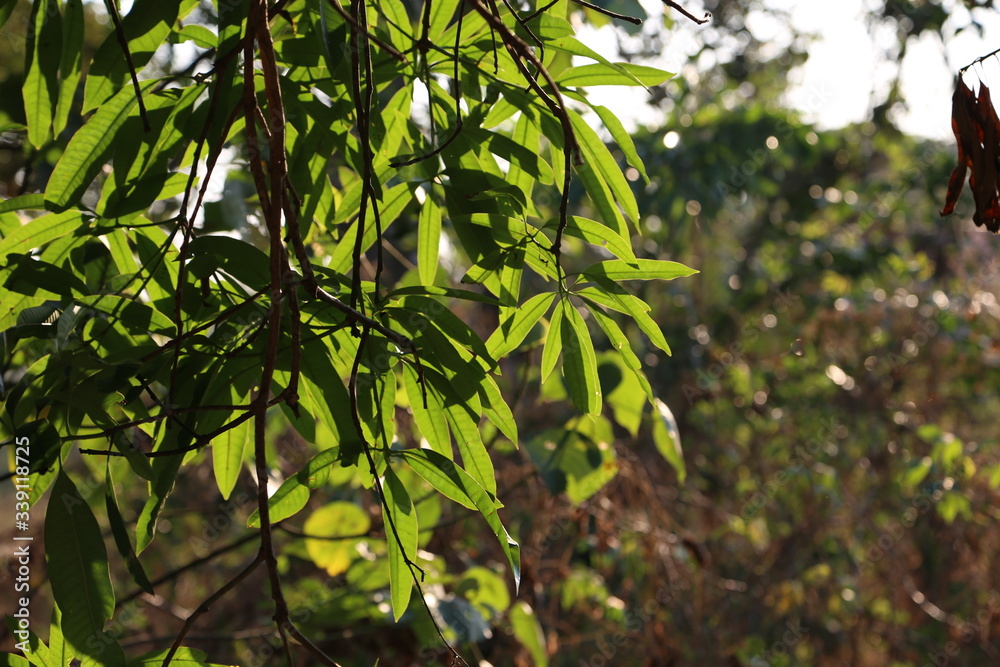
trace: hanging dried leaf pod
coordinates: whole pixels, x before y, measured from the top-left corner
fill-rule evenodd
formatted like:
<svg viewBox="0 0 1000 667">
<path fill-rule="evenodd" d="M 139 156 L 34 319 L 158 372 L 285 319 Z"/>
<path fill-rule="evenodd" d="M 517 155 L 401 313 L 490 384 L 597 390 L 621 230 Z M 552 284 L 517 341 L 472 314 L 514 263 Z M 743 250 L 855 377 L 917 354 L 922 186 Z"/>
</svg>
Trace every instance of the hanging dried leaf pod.
<svg viewBox="0 0 1000 667">
<path fill-rule="evenodd" d="M 953 97 L 952 126 L 958 145 L 958 162 L 949 180 L 946 202 L 940 214 L 945 215 L 952 213 L 963 188 L 966 175 L 970 170 L 969 181 L 976 207 L 973 219 L 978 226 L 984 226 L 996 234 L 1000 229 L 1000 150 L 1000 120 L 992 103 L 990 91 L 985 83 L 981 83 L 978 96 L 967 86 L 960 73 L 956 80 Z"/>
</svg>

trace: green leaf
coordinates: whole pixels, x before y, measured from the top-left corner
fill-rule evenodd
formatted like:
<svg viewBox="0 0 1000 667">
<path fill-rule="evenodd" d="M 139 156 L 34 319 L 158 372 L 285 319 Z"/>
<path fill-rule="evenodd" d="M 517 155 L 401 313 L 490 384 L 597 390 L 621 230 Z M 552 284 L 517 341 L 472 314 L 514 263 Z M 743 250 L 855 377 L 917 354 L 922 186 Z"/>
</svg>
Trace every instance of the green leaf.
<svg viewBox="0 0 1000 667">
<path fill-rule="evenodd" d="M 468 600 L 472 605 L 484 618 L 489 620 L 496 619 L 510 607 L 511 598 L 504 580 L 491 570 L 481 566 L 474 566 L 465 571 L 455 587 L 456 594 L 461 596 Z"/>
<path fill-rule="evenodd" d="M 171 667 L 228 667 L 206 661 L 206 654 L 200 651 L 181 646 L 174 654 L 170 663 Z M 169 649 L 163 649 L 150 652 L 136 658 L 130 659 L 127 663 L 127 667 L 162 667 Z"/>
<path fill-rule="evenodd" d="M 439 266 L 438 261 L 439 245 L 441 237 L 442 212 L 440 207 L 436 202 L 432 194 L 427 194 L 420 212 L 418 231 L 417 254 L 418 260 L 417 265 L 421 282 L 425 285 L 432 285 L 435 281 Z"/>
<path fill-rule="evenodd" d="M 120 431 L 111 436 L 112 442 L 116 449 L 126 458 L 132 471 L 136 473 L 139 477 L 150 482 L 154 479 L 154 473 L 147 457 L 131 440 L 129 435 L 125 432 Z M 106 414 L 101 416 L 104 417 L 102 425 L 105 428 L 111 428 L 115 425 L 112 420 L 106 418 Z"/>
<path fill-rule="evenodd" d="M 63 614 L 62 629 L 66 640 L 76 655 L 82 658 L 84 665 L 103 665 L 124 664 L 125 656 L 116 639 L 104 631 L 104 626 L 114 613 L 115 598 L 108 567 L 108 559 L 100 528 L 89 507 L 65 472 L 60 472 L 53 486 L 46 513 L 44 529 L 46 542 L 49 546 L 45 551 L 48 574 L 54 598 Z"/>
<path fill-rule="evenodd" d="M 686 469 L 678 430 L 675 418 L 667 405 L 658 398 L 654 398 L 655 411 L 653 429 L 653 438 L 658 450 L 677 472 L 679 482 L 683 484 L 686 477 Z"/>
<path fill-rule="evenodd" d="M 605 225 L 624 238 L 629 235 L 627 223 L 621 211 L 615 202 L 613 194 L 608 185 L 602 177 L 599 170 L 593 163 L 593 158 L 585 158 L 584 162 L 574 167 L 577 175 L 599 216 Z"/>
<path fill-rule="evenodd" d="M 176 477 L 184 457 L 178 454 L 174 455 L 156 457 L 152 464 L 155 479 L 150 485 L 150 494 L 139 515 L 136 526 L 136 550 L 139 554 L 151 543 L 156 533 L 156 526 L 160 511 L 173 488 Z M 162 437 L 154 447 L 154 451 L 166 451 L 185 448 L 190 442 L 190 434 L 178 428 L 167 432 L 174 437 Z"/>
<path fill-rule="evenodd" d="M 538 467 L 542 478 L 550 492 L 554 494 L 565 493 L 568 499 L 575 505 L 582 503 L 598 492 L 617 474 L 618 466 L 613 446 L 614 436 L 610 422 L 602 416 L 591 416 L 572 420 L 565 428 L 548 430 L 528 440 L 525 447 L 530 457 Z"/>
<path fill-rule="evenodd" d="M 530 331 L 549 308 L 555 296 L 553 292 L 548 292 L 534 295 L 512 313 L 489 338 L 486 344 L 491 357 L 498 360 L 511 352 L 518 347 Z"/>
<path fill-rule="evenodd" d="M 111 99 L 104 103 L 79 131 L 75 133 L 53 170 L 46 187 L 45 195 L 46 201 L 57 207 L 64 208 L 76 203 L 97 174 L 109 156 L 115 142 L 115 149 L 119 148 L 123 141 L 139 141 L 142 137 L 120 137 L 117 131 L 126 121 L 137 103 L 136 94 L 131 86 L 121 90 Z M 158 80 L 148 80 L 139 84 L 143 94 L 157 84 Z"/>
<path fill-rule="evenodd" d="M 217 486 L 224 499 L 228 500 L 243 467 L 244 458 L 247 445 L 250 440 L 252 420 L 247 420 L 214 439 L 212 445 L 213 468 Z"/>
<path fill-rule="evenodd" d="M 60 84 L 53 122 L 53 135 L 58 136 L 66 126 L 75 97 L 81 75 L 85 22 L 85 16 L 82 0 L 66 0 L 62 23 L 62 50 L 60 66 Z"/>
<path fill-rule="evenodd" d="M 117 549 L 134 581 L 143 590 L 153 596 L 154 591 L 129 539 L 128 530 L 119 508 L 114 486 L 110 464 L 106 467 L 105 492 L 105 501 L 109 522 Z"/>
<path fill-rule="evenodd" d="M 427 36 L 432 43 L 437 43 L 437 39 L 445 32 L 456 9 L 460 3 L 460 0 L 435 0 L 430 7 L 430 29 Z"/>
<path fill-rule="evenodd" d="M 146 304 L 130 298 L 112 295 L 94 295 L 90 296 L 80 296 L 75 299 L 82 306 L 111 316 L 118 319 L 135 331 L 148 332 L 170 335 L 174 333 L 176 329 L 172 321 L 166 316 Z"/>
<path fill-rule="evenodd" d="M 585 302 L 590 306 L 590 311 L 594 318 L 605 333 L 613 347 L 626 367 L 633 372 L 642 390 L 651 402 L 653 398 L 652 389 L 642 369 L 641 362 L 631 347 L 630 342 L 616 322 L 594 301 L 584 298 Z"/>
<path fill-rule="evenodd" d="M 32 193 L 17 196 L 4 200 L 0 201 L 0 214 L 12 211 L 31 209 L 45 209 L 44 193 Z"/>
<path fill-rule="evenodd" d="M 672 78 L 674 74 L 657 68 L 629 63 L 615 63 L 611 65 L 603 63 L 592 63 L 566 69 L 555 80 L 561 86 L 579 86 L 618 85 L 631 86 L 640 85 L 645 87 L 659 85 Z"/>
<path fill-rule="evenodd" d="M 340 454 L 338 447 L 334 446 L 318 453 L 309 460 L 306 465 L 293 476 L 286 479 L 279 488 L 269 499 L 269 518 L 272 524 L 293 516 L 305 506 L 310 496 L 309 489 L 316 489 L 323 485 L 328 478 L 330 468 L 336 465 Z M 259 508 L 252 512 L 247 521 L 247 527 L 260 528 Z"/>
<path fill-rule="evenodd" d="M 478 422 L 479 414 L 473 415 L 469 406 L 453 394 L 449 398 L 449 404 L 445 410 L 465 469 L 492 496 L 496 496 L 496 480 L 494 466 L 482 440 Z"/>
<path fill-rule="evenodd" d="M 563 371 L 567 384 L 568 391 L 575 407 L 580 410 L 589 414 L 600 414 L 602 406 L 602 391 L 598 377 L 596 356 L 587 326 L 579 312 L 565 299 L 563 305 L 565 320 L 560 329 L 563 352 Z"/>
<path fill-rule="evenodd" d="M 600 262 L 590 266 L 581 273 L 585 275 L 595 277 L 599 276 L 616 281 L 629 280 L 646 280 L 655 279 L 670 280 L 680 277 L 686 277 L 697 273 L 697 271 L 677 262 L 663 260 L 640 259 L 630 263 L 619 259 Z"/>
<path fill-rule="evenodd" d="M 54 604 L 49 629 L 49 644 L 48 667 L 55 665 L 64 666 L 69 664 L 71 660 L 76 657 L 72 652 L 66 642 L 62 629 L 62 614 L 57 604 Z"/>
<path fill-rule="evenodd" d="M 497 513 L 497 503 L 467 472 L 450 460 L 430 450 L 406 450 L 398 453 L 416 473 L 442 494 L 469 509 L 477 509 L 483 516 L 497 537 L 512 569 L 515 582 L 515 591 L 520 585 L 520 546 L 510 536 L 502 524 Z"/>
<path fill-rule="evenodd" d="M 535 667 L 548 667 L 548 656 L 545 647 L 545 639 L 539 622 L 530 606 L 523 601 L 517 601 L 511 611 L 509 616 L 514 636 L 528 651 Z"/>
<path fill-rule="evenodd" d="M 83 215 L 77 210 L 68 210 L 60 213 L 52 213 L 41 216 L 16 229 L 0 241 L 0 260 L 13 253 L 27 253 L 54 239 L 67 235 L 81 228 L 84 224 Z"/>
<path fill-rule="evenodd" d="M 389 557 L 391 599 L 395 620 L 398 621 L 407 609 L 413 588 L 413 575 L 407 562 L 414 562 L 417 553 L 418 527 L 416 510 L 405 487 L 391 467 L 386 467 L 382 486 L 386 501 L 383 507 L 383 522 L 385 526 Z"/>
<path fill-rule="evenodd" d="M 35 149 L 39 149 L 50 139 L 54 107 L 59 94 L 58 73 L 62 48 L 61 24 L 58 3 L 54 0 L 35 0 L 27 33 L 26 51 L 27 55 L 26 72 L 22 91 L 28 127 L 28 139 Z"/>
<path fill-rule="evenodd" d="M 594 168 L 599 176 L 610 190 L 614 197 L 623 208 L 625 214 L 634 224 L 638 223 L 639 217 L 638 206 L 631 188 L 614 157 L 597 134 L 583 119 L 580 115 L 568 109 L 569 115 L 582 153 L 586 162 Z M 620 235 L 627 237 L 625 230 L 617 229 Z"/>
<path fill-rule="evenodd" d="M 274 524 L 295 515 L 305 507 L 310 497 L 309 488 L 305 486 L 294 477 L 290 477 L 284 481 L 277 491 L 270 497 L 268 502 L 269 506 L 268 510 L 270 523 Z M 258 528 L 262 525 L 258 507 L 248 518 L 247 523 L 248 528 Z"/>
<path fill-rule="evenodd" d="M 561 328 L 563 320 L 563 309 L 560 303 L 554 311 L 550 320 L 542 354 L 540 368 L 541 375 L 540 379 L 543 384 L 555 367 L 562 352 L 562 341 Z"/>
<path fill-rule="evenodd" d="M 484 372 L 479 390 L 480 396 L 483 402 L 483 414 L 499 429 L 502 434 L 516 446 L 519 446 L 518 433 L 516 421 L 495 380 L 490 374 Z"/>
<path fill-rule="evenodd" d="M 149 62 L 160 45 L 164 43 L 177 19 L 184 16 L 197 4 L 197 0 L 162 0 L 151 4 L 134 4 L 130 12 L 121 21 L 134 66 L 138 72 Z M 134 97 L 132 86 L 128 83 L 130 76 L 128 63 L 122 53 L 122 48 L 113 29 L 100 46 L 91 63 L 86 81 L 82 113 L 86 113 L 104 103 L 113 95 L 117 97 L 127 90 Z"/>
<path fill-rule="evenodd" d="M 630 263 L 634 263 L 636 259 L 631 247 L 630 241 L 614 230 L 598 222 L 579 216 L 568 216 L 564 234 L 582 239 L 588 243 L 604 248 L 619 258 Z M 558 220 L 554 219 L 546 226 L 554 227 L 558 224 Z"/>
<path fill-rule="evenodd" d="M 598 115 L 605 127 L 624 154 L 628 163 L 638 171 L 647 185 L 650 181 L 643 162 L 637 152 L 631 136 L 616 115 L 606 107 L 598 105 L 589 105 Z"/>
<path fill-rule="evenodd" d="M 433 450 L 449 458 L 452 456 L 451 439 L 443 400 L 437 389 L 429 383 L 420 384 L 416 372 L 410 365 L 406 365 L 403 372 L 404 382 L 414 420 L 422 436 Z M 424 406 L 424 396 L 428 405 Z"/>
<path fill-rule="evenodd" d="M 193 41 L 198 47 L 206 49 L 217 48 L 218 36 L 205 26 L 194 24 L 188 24 L 173 33 L 170 37 L 171 43 L 180 43 L 188 41 Z"/>
<path fill-rule="evenodd" d="M 312 513 L 304 523 L 303 530 L 310 536 L 305 539 L 306 550 L 313 561 L 318 567 L 325 569 L 330 576 L 335 576 L 346 571 L 352 560 L 360 557 L 355 547 L 355 542 L 366 534 L 370 527 L 370 521 L 366 512 L 354 503 L 343 501 L 336 501 L 323 506 Z"/>
<path fill-rule="evenodd" d="M 193 240 L 189 246 L 189 255 L 192 259 L 203 255 L 217 262 L 217 268 L 242 283 L 254 289 L 262 289 L 268 285 L 270 281 L 268 256 L 258 248 L 248 242 L 227 236 L 215 235 L 203 235 Z"/>
<path fill-rule="evenodd" d="M 613 310 L 629 315 L 640 329 L 647 335 L 652 343 L 667 354 L 671 354 L 670 348 L 661 330 L 654 320 L 649 315 L 650 307 L 640 299 L 624 292 L 624 290 L 615 283 L 602 278 L 598 281 L 603 289 L 588 287 L 578 290 L 577 294 Z"/>
</svg>

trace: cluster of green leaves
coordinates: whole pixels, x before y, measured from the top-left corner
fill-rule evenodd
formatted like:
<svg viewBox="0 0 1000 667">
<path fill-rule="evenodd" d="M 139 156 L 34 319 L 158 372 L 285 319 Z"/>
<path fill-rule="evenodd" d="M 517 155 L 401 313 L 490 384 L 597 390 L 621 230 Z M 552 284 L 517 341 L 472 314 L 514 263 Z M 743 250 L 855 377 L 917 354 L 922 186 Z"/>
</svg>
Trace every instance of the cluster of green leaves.
<svg viewBox="0 0 1000 667">
<path fill-rule="evenodd" d="M 261 30 L 251 20 L 263 3 L 234 0 L 137 3 L 88 64 L 82 63 L 83 7 L 80 0 L 35 0 L 26 52 L 23 138 L 39 179 L 0 204 L 0 331 L 4 331 L 3 437 L 31 442 L 30 501 L 52 489 L 45 524 L 55 610 L 48 648 L 37 639 L 34 661 L 64 636 L 62 655 L 91 664 L 126 664 L 118 639 L 104 631 L 124 582 L 111 583 L 101 528 L 105 521 L 134 585 L 153 590 L 139 558 L 153 542 L 167 501 L 184 472 L 210 459 L 220 497 L 229 499 L 246 467 L 264 487 L 268 469 L 283 482 L 247 521 L 262 532 L 313 505 L 302 526 L 306 537 L 283 553 L 305 558 L 334 577 L 345 573 L 371 603 L 366 615 L 388 621 L 372 596 L 387 588 L 395 620 L 426 618 L 412 588 L 453 582 L 442 559 L 424 550 L 442 513 L 441 496 L 483 517 L 518 585 L 520 548 L 503 523 L 491 445 L 502 440 L 519 445 L 518 422 L 504 395 L 501 361 L 541 343 L 540 379 L 556 379 L 574 407 L 589 417 L 569 420 L 559 437 L 539 437 L 531 453 L 556 489 L 585 500 L 608 479 L 575 483 L 603 466 L 577 450 L 610 440 L 610 423 L 601 416 L 607 392 L 617 422 L 636 432 L 636 395 L 653 405 L 664 455 L 684 473 L 672 416 L 652 390 L 620 318 L 624 314 L 659 350 L 669 353 L 667 341 L 628 281 L 671 280 L 694 272 L 675 261 L 637 257 L 631 247 L 640 211 L 621 167 L 583 114 L 601 119 L 630 165 L 646 174 L 636 148 L 611 111 L 588 102 L 587 85 L 659 85 L 671 75 L 651 68 L 610 62 L 575 39 L 565 0 L 519 15 L 457 0 L 437 0 L 415 11 L 399 0 L 375 3 L 289 2 Z M 509 622 L 522 645 L 544 662 L 530 608 L 510 605 L 505 586 L 490 569 L 467 571 L 455 589 L 480 625 Z M 226 209 L 201 204 L 213 170 L 229 146 L 239 151 Z M 166 44 L 187 44 L 210 69 L 167 72 L 153 57 Z M 274 440 L 284 431 L 308 441 L 311 455 L 304 464 L 282 472 Z M 582 184 L 597 220 L 569 214 L 566 207 L 571 176 Z M 103 509 L 78 488 L 106 490 Z M 373 526 L 366 498 L 381 508 L 381 526 Z M 159 664 L 159 649 L 127 664 Z M 448 630 L 448 638 L 472 640 L 480 634 Z M 134 513 L 117 500 L 122 493 L 140 509 Z M 620 370 L 612 383 L 603 367 Z"/>
</svg>

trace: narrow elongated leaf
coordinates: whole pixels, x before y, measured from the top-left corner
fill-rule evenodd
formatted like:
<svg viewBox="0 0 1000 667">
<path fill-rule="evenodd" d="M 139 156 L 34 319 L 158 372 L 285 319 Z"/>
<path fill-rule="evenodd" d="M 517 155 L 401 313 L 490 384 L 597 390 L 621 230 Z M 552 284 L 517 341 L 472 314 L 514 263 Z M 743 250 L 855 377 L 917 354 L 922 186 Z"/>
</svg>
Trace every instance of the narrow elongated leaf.
<svg viewBox="0 0 1000 667">
<path fill-rule="evenodd" d="M 309 490 L 321 487 L 328 478 L 330 468 L 336 465 L 340 452 L 337 446 L 318 452 L 302 469 L 294 475 L 285 480 L 279 488 L 269 499 L 269 518 L 272 524 L 293 516 L 305 506 L 310 496 Z M 261 527 L 259 509 L 255 509 L 247 519 L 247 526 L 251 528 Z"/>
<path fill-rule="evenodd" d="M 618 293 L 587 287 L 576 292 L 606 307 L 629 315 L 655 346 L 667 353 L 671 354 L 670 348 L 660 328 L 650 316 L 648 304 L 634 296 L 623 293 Z M 617 284 L 609 282 L 604 286 L 617 288 Z"/>
<path fill-rule="evenodd" d="M 224 433 L 213 441 L 212 446 L 213 468 L 217 486 L 224 499 L 228 499 L 243 467 L 243 462 L 247 445 L 250 441 L 251 429 L 251 421 L 248 420 Z"/>
<path fill-rule="evenodd" d="M 458 449 L 461 455 L 464 467 L 481 486 L 492 495 L 496 495 L 496 482 L 494 466 L 482 440 L 479 428 L 478 419 L 479 415 L 472 415 L 468 406 L 452 397 L 453 401 L 447 408 L 447 414 Z"/>
<path fill-rule="evenodd" d="M 579 312 L 567 301 L 563 301 L 563 307 L 565 319 L 560 330 L 563 346 L 563 371 L 570 396 L 576 408 L 589 414 L 599 414 L 602 406 L 602 392 L 597 372 L 596 356 L 587 326 Z"/>
<path fill-rule="evenodd" d="M 480 397 L 483 403 L 483 413 L 516 447 L 519 443 L 517 425 L 510 408 L 504 399 L 496 382 L 492 376 L 487 373 L 483 375 L 480 387 Z"/>
<path fill-rule="evenodd" d="M 117 132 L 127 119 L 137 103 L 135 91 L 130 86 L 121 90 L 101 107 L 73 137 L 52 172 L 45 191 L 46 201 L 57 207 L 66 207 L 77 201 L 108 158 L 114 140 L 122 141 Z M 157 80 L 148 80 L 139 84 L 143 93 L 157 84 Z M 142 137 L 132 137 L 131 141 L 139 141 Z"/>
<path fill-rule="evenodd" d="M 497 502 L 464 470 L 453 462 L 430 450 L 406 450 L 400 453 L 410 467 L 421 477 L 442 494 L 470 509 L 477 509 L 484 517 L 498 539 L 511 567 L 515 581 L 515 591 L 520 585 L 520 548 L 517 542 L 511 537 L 502 524 L 497 513 Z"/>
<path fill-rule="evenodd" d="M 431 286 L 435 281 L 439 266 L 438 261 L 439 246 L 441 238 L 441 231 L 442 213 L 432 194 L 428 194 L 421 209 L 418 228 L 417 263 L 419 276 L 422 284 Z"/>
<path fill-rule="evenodd" d="M 575 170 L 601 220 L 613 231 L 624 238 L 629 235 L 628 227 L 624 216 L 616 203 L 612 192 L 595 165 L 589 160 L 585 159 L 583 163 L 576 166 Z"/>
<path fill-rule="evenodd" d="M 591 107 L 598 115 L 605 127 L 624 154 L 628 163 L 638 171 L 647 185 L 650 183 L 644 164 L 637 152 L 632 138 L 619 119 L 609 108 L 599 105 L 591 105 Z"/>
<path fill-rule="evenodd" d="M 566 69 L 555 80 L 562 86 L 593 86 L 598 85 L 653 86 L 661 84 L 672 78 L 674 74 L 657 68 L 629 63 L 615 63 L 613 67 L 603 63 L 592 63 Z"/>
<path fill-rule="evenodd" d="M 50 137 L 55 104 L 59 94 L 58 75 L 62 44 L 59 8 L 57 0 L 39 0 L 34 3 L 27 35 L 26 51 L 27 55 L 26 72 L 23 87 L 24 106 L 28 127 L 28 139 L 36 149 L 41 148 Z"/>
<path fill-rule="evenodd" d="M 610 228 L 595 221 L 579 216 L 568 216 L 567 224 L 564 233 L 570 236 L 576 237 L 594 245 L 607 249 L 617 257 L 630 263 L 635 262 L 635 256 L 632 250 L 629 240 Z M 558 220 L 553 220 L 548 226 L 553 226 L 557 224 Z"/>
<path fill-rule="evenodd" d="M 12 211 L 31 209 L 41 209 L 45 208 L 45 202 L 43 193 L 32 193 L 17 196 L 4 200 L 0 203 L 0 214 Z"/>
<path fill-rule="evenodd" d="M 408 607 L 413 587 L 413 574 L 407 564 L 416 558 L 418 535 L 418 526 L 416 510 L 405 487 L 391 467 L 387 467 L 382 485 L 386 503 L 382 510 L 389 556 L 391 598 L 394 617 L 398 621 Z"/>
<path fill-rule="evenodd" d="M 583 119 L 580 115 L 572 111 L 568 110 L 576 136 L 585 160 L 595 169 L 623 209 L 625 214 L 633 223 L 637 225 L 639 219 L 638 206 L 631 188 L 620 167 L 604 143 L 597 134 Z"/>
<path fill-rule="evenodd" d="M 632 370 L 648 399 L 652 402 L 653 396 L 652 389 L 642 369 L 641 363 L 624 333 L 615 321 L 594 301 L 584 298 L 585 302 L 590 306 L 590 311 L 627 367 Z"/>
<path fill-rule="evenodd" d="M 206 654 L 201 651 L 181 646 L 174 654 L 169 665 L 180 667 L 228 667 L 223 665 L 207 662 Z M 127 667 L 161 667 L 164 663 L 168 649 L 163 649 L 150 652 L 128 661 Z"/>
<path fill-rule="evenodd" d="M 686 468 L 681 447 L 679 432 L 676 421 L 669 407 L 657 397 L 653 402 L 657 412 L 654 415 L 653 436 L 657 449 L 674 468 L 677 473 L 679 482 L 683 483 L 686 477 Z"/>
<path fill-rule="evenodd" d="M 114 612 L 115 598 L 108 567 L 108 559 L 100 528 L 89 507 L 65 472 L 60 472 L 55 480 L 47 509 L 44 526 L 46 542 L 50 547 L 45 552 L 53 595 L 63 614 L 62 628 L 66 641 L 85 664 L 124 664 L 125 656 L 116 639 L 104 631 L 104 625 Z"/>
<path fill-rule="evenodd" d="M 677 262 L 663 260 L 641 259 L 634 262 L 628 262 L 621 260 L 607 260 L 593 265 L 582 271 L 585 275 L 602 277 L 617 281 L 628 280 L 646 280 L 655 279 L 670 280 L 680 277 L 686 277 L 697 273 L 697 271 Z"/>
<path fill-rule="evenodd" d="M 83 216 L 79 211 L 69 210 L 61 213 L 52 213 L 41 216 L 16 229 L 0 241 L 0 260 L 13 253 L 26 253 L 52 240 L 73 232 L 83 226 Z"/>
<path fill-rule="evenodd" d="M 53 135 L 58 136 L 66 126 L 81 75 L 85 19 L 82 0 L 66 0 L 62 22 L 62 46 L 59 89 L 53 122 Z"/>
<path fill-rule="evenodd" d="M 542 355 L 540 368 L 541 372 L 541 381 L 544 383 L 555 367 L 562 352 L 562 338 L 560 330 L 563 322 L 563 308 L 557 306 L 552 315 L 546 337 Z"/>
<path fill-rule="evenodd" d="M 437 389 L 429 383 L 420 384 L 415 370 L 408 365 L 404 369 L 404 382 L 412 413 L 422 436 L 433 450 L 449 458 L 453 457 L 448 424 L 445 414 L 444 402 Z M 427 405 L 423 406 L 425 397 Z"/>
<path fill-rule="evenodd" d="M 139 515 L 136 526 L 136 550 L 139 554 L 151 543 L 156 533 L 156 524 L 163 505 L 173 489 L 177 474 L 184 457 L 179 455 L 156 457 L 152 465 L 156 479 L 150 484 L 150 495 Z M 190 434 L 177 429 L 169 433 L 178 435 L 160 439 L 153 451 L 182 449 L 190 443 Z"/>
<path fill-rule="evenodd" d="M 163 0 L 153 3 L 136 3 L 127 15 L 122 18 L 122 27 L 126 37 L 134 66 L 138 71 L 149 62 L 160 45 L 164 43 L 177 19 L 184 16 L 197 4 L 197 0 Z M 129 68 L 116 34 L 112 31 L 99 48 L 90 66 L 86 82 L 82 112 L 86 113 L 105 102 L 109 98 L 126 90 L 131 91 Z"/>
<path fill-rule="evenodd" d="M 136 555 L 128 534 L 128 530 L 120 511 L 116 495 L 110 466 L 106 467 L 105 499 L 109 522 L 117 549 L 135 583 L 147 593 L 153 595 L 154 591 L 143 568 Z"/>
<path fill-rule="evenodd" d="M 460 3 L 460 0 L 435 0 L 432 4 L 430 10 L 430 21 L 428 38 L 434 43 L 445 32 L 456 9 Z"/>
<path fill-rule="evenodd" d="M 538 620 L 530 606 L 523 601 L 517 601 L 511 610 L 509 616 L 514 635 L 517 639 L 528 651 L 532 657 L 533 663 L 536 667 L 548 667 L 548 656 L 545 646 L 545 638 Z"/>
<path fill-rule="evenodd" d="M 549 292 L 535 295 L 526 301 L 521 307 L 514 311 L 509 319 L 502 323 L 500 327 L 493 333 L 487 342 L 487 348 L 492 358 L 497 359 L 505 356 L 518 347 L 530 331 L 549 308 L 555 295 Z"/>
</svg>

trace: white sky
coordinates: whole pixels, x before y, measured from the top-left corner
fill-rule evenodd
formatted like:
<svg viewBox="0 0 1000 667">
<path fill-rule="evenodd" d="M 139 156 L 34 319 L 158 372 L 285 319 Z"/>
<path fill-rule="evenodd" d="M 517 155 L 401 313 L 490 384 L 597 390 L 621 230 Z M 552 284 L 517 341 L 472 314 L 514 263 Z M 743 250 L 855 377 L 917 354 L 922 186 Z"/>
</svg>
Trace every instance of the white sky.
<svg viewBox="0 0 1000 667">
<path fill-rule="evenodd" d="M 882 5 L 876 0 L 767 0 L 767 6 L 788 10 L 797 29 L 816 33 L 819 37 L 809 48 L 809 59 L 804 66 L 788 72 L 791 85 L 786 102 L 803 113 L 805 119 L 827 129 L 868 119 L 873 103 L 881 103 L 898 63 L 885 57 L 886 49 L 895 42 L 894 27 L 887 25 L 868 26 L 863 19 L 865 4 Z M 912 134 L 946 140 L 951 138 L 950 117 L 954 76 L 957 69 L 1000 46 L 1000 11 L 977 10 L 976 17 L 986 27 L 984 39 L 971 28 L 954 37 L 949 36 L 945 47 L 935 33 L 910 42 L 903 64 L 902 93 L 910 108 L 897 119 L 901 129 Z M 643 106 L 647 94 L 641 89 L 593 89 L 589 93 L 593 101 L 610 106 L 636 123 L 656 123 L 649 108 Z M 653 64 L 677 73 L 708 33 L 679 16 L 680 28 L 673 34 L 664 54 Z M 753 32 L 760 39 L 785 46 L 790 38 L 784 23 L 762 12 L 753 12 L 747 20 Z M 609 32 L 580 27 L 580 40 L 609 57 L 616 51 Z M 944 29 L 948 36 L 971 19 L 966 8 L 953 0 L 945 3 L 951 15 Z M 1000 83 L 1000 61 L 990 58 L 980 69 L 988 83 Z M 640 0 L 654 23 L 662 11 L 661 0 Z M 706 76 L 711 71 L 701 63 L 693 72 L 689 66 L 684 75 Z M 697 16 L 698 0 L 688 0 L 684 5 Z M 976 77 L 969 76 L 970 85 Z"/>
</svg>

